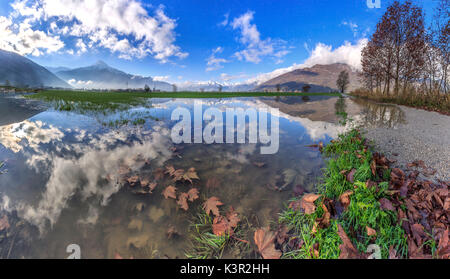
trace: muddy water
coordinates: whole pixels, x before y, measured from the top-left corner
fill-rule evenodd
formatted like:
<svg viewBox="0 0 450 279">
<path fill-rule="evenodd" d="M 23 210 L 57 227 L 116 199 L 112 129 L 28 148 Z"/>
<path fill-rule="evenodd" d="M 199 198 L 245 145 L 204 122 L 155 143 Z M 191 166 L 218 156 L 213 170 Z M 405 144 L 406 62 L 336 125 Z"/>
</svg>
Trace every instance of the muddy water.
<svg viewBox="0 0 450 279">
<path fill-rule="evenodd" d="M 197 100 L 206 109 L 212 107 L 225 111 L 229 108 L 279 108 L 280 145 L 277 154 L 260 155 L 260 144 L 173 144 L 170 135 L 171 128 L 178 122 L 171 120 L 172 111 L 180 106 L 193 112 L 195 99 L 154 99 L 142 106 L 132 107 L 119 111 L 87 112 L 61 112 L 41 105 L 33 106 L 21 98 L 0 96 L 0 160 L 5 162 L 0 179 L 0 208 L 3 213 L 8 212 L 11 227 L 8 233 L 0 237 L 0 258 L 67 258 L 70 254 L 66 249 L 69 244 L 77 244 L 81 249 L 81 258 L 113 258 L 119 255 L 125 258 L 183 258 L 188 247 L 189 223 L 201 209 L 201 205 L 208 197 L 217 196 L 222 202 L 221 210 L 225 211 L 231 206 L 256 227 L 267 226 L 274 220 L 290 198 L 304 191 L 312 191 L 320 177 L 324 162 L 318 150 L 305 146 L 322 141 L 326 143 L 351 125 L 342 126 L 335 112 L 345 112 L 359 124 L 391 127 L 404 120 L 399 108 L 330 97 L 291 97 L 216 99 Z M 161 192 L 169 185 L 175 185 L 179 193 L 186 192 L 193 187 L 198 188 L 200 198 L 190 204 L 186 212 L 172 199 L 165 199 Z M 194 167 L 200 179 L 189 183 L 175 183 L 166 175 L 161 178 L 154 174 L 170 165 L 185 170 Z M 138 184 L 132 186 L 126 179 L 137 175 L 140 180 L 155 181 L 158 186 L 150 193 Z M 167 232 L 170 228 L 175 229 L 180 236 L 168 239 Z"/>
</svg>

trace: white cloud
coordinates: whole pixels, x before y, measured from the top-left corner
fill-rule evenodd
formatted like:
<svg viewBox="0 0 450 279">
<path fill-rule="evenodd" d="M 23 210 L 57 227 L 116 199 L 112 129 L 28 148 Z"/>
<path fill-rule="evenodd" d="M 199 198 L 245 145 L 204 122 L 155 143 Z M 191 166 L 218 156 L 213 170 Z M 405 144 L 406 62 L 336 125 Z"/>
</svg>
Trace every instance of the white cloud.
<svg viewBox="0 0 450 279">
<path fill-rule="evenodd" d="M 25 22 L 18 24 L 13 24 L 10 18 L 0 16 L 0 49 L 15 52 L 21 55 L 30 55 L 39 56 L 43 54 L 43 52 L 50 53 L 55 52 L 63 48 L 66 45 L 60 40 L 59 36 L 54 36 L 42 31 L 32 29 L 29 23 Z"/>
<path fill-rule="evenodd" d="M 166 75 L 168 76 L 154 76 L 153 79 L 155 81 L 165 81 L 169 80 L 170 76 Z"/>
<path fill-rule="evenodd" d="M 91 80 L 85 81 L 73 79 L 71 79 L 67 82 L 71 85 L 75 87 L 82 88 L 88 87 L 94 83 Z"/>
<path fill-rule="evenodd" d="M 78 49 L 77 53 L 80 54 L 85 53 L 87 50 L 87 48 L 85 44 L 82 39 L 78 39 L 76 45 L 76 46 Z"/>
<path fill-rule="evenodd" d="M 358 26 L 357 24 L 352 22 L 353 21 L 344 21 L 343 20 L 342 25 L 347 26 L 350 28 L 355 38 L 356 36 L 357 38 L 358 32 Z"/>
<path fill-rule="evenodd" d="M 283 74 L 294 70 L 313 66 L 317 64 L 323 64 L 344 63 L 349 65 L 356 70 L 361 70 L 361 51 L 367 45 L 368 40 L 365 38 L 360 40 L 355 44 L 347 42 L 335 49 L 328 45 L 321 43 L 316 44 L 315 48 L 310 52 L 310 56 L 301 64 L 297 64 L 295 63 L 289 67 L 280 68 L 268 73 L 259 74 L 259 75 L 244 82 L 248 84 L 253 83 L 260 84 L 271 79 Z"/>
<path fill-rule="evenodd" d="M 239 41 L 245 46 L 244 50 L 239 51 L 234 54 L 239 60 L 255 63 L 259 63 L 263 57 L 273 57 L 277 63 L 282 62 L 281 58 L 290 52 L 285 47 L 286 43 L 282 40 L 274 40 L 270 38 L 261 39 L 261 35 L 255 24 L 251 23 L 254 17 L 254 12 L 250 11 L 236 18 L 231 22 L 227 23 L 235 30 L 240 30 L 240 36 Z M 222 25 L 226 22 L 225 20 Z"/>
<path fill-rule="evenodd" d="M 60 34 L 65 34 L 77 37 L 89 39 L 88 46 L 93 46 L 97 45 L 118 53 L 119 57 L 126 58 L 136 57 L 141 58 L 150 55 L 162 62 L 167 62 L 170 57 L 185 58 L 188 54 L 181 51 L 180 47 L 175 45 L 176 35 L 175 31 L 176 21 L 165 14 L 163 6 L 156 7 L 153 15 L 149 15 L 143 4 L 135 0 L 16 0 L 12 6 L 15 10 L 14 15 L 24 17 L 29 21 L 43 20 L 49 22 L 51 29 Z M 65 26 L 60 28 L 55 27 L 54 22 Z M 31 12 L 32 8 L 36 12 Z"/>
<path fill-rule="evenodd" d="M 216 57 L 216 54 L 219 54 L 223 52 L 223 48 L 219 46 L 220 47 L 214 48 L 211 55 L 207 60 L 207 66 L 206 71 L 212 71 L 217 70 L 223 68 L 223 63 L 228 63 L 229 61 L 223 58 L 220 58 Z"/>
</svg>

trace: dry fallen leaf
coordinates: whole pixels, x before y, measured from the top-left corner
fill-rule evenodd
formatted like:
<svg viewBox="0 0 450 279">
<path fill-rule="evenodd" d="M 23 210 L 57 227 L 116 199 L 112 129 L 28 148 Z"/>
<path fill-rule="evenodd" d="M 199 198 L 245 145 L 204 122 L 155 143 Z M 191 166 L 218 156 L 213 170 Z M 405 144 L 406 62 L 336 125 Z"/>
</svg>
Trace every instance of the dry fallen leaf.
<svg viewBox="0 0 450 279">
<path fill-rule="evenodd" d="M 345 192 L 339 197 L 339 200 L 342 205 L 345 209 L 347 209 L 350 203 L 350 197 L 353 193 L 353 191 L 349 190 Z"/>
<path fill-rule="evenodd" d="M 211 211 L 215 216 L 220 216 L 218 206 L 220 206 L 224 204 L 216 197 L 211 197 L 203 204 L 203 208 L 207 214 L 208 216 Z"/>
<path fill-rule="evenodd" d="M 396 211 L 395 210 L 395 209 L 391 201 L 385 198 L 382 198 L 379 200 L 381 209 L 386 210 Z"/>
<path fill-rule="evenodd" d="M 162 194 L 163 194 L 166 199 L 171 198 L 176 199 L 176 187 L 172 186 L 167 186 L 169 187 L 166 187 Z"/>
<path fill-rule="evenodd" d="M 351 183 L 355 182 L 354 181 L 354 176 L 356 172 L 356 169 L 352 169 L 346 176 L 346 180 L 350 182 Z"/>
<path fill-rule="evenodd" d="M 257 245 L 259 253 L 261 254 L 264 259 L 278 259 L 280 258 L 282 254 L 280 250 L 275 249 L 275 245 L 274 241 L 276 236 L 273 232 L 269 231 L 269 228 L 265 228 L 263 229 L 259 229 L 255 231 L 254 238 L 255 244 Z"/>
<path fill-rule="evenodd" d="M 213 233 L 218 236 L 221 236 L 226 234 L 232 235 L 234 231 L 234 228 L 236 228 L 240 220 L 238 216 L 238 213 L 234 211 L 234 210 L 231 206 L 230 209 L 227 213 L 226 217 L 220 216 L 215 217 L 213 221 Z"/>
<path fill-rule="evenodd" d="M 377 233 L 375 232 L 377 231 L 367 226 L 366 227 L 367 235 L 370 236 L 376 236 Z"/>
<path fill-rule="evenodd" d="M 339 258 L 342 259 L 356 259 L 361 258 L 361 256 L 357 250 L 353 245 L 351 241 L 348 237 L 343 228 L 339 223 L 338 226 L 338 234 L 343 242 L 339 247 L 340 247 L 341 252 Z"/>
<path fill-rule="evenodd" d="M 148 185 L 150 192 L 151 194 L 152 192 L 155 188 L 156 188 L 157 184 L 156 182 L 153 182 Z"/>
</svg>

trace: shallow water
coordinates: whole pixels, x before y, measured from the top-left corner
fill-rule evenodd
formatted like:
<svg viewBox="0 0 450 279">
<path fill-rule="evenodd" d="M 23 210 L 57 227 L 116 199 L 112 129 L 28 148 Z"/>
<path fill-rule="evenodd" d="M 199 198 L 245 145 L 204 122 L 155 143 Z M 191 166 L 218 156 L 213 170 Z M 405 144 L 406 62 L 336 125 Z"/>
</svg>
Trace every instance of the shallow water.
<svg viewBox="0 0 450 279">
<path fill-rule="evenodd" d="M 303 191 L 312 191 L 320 177 L 324 162 L 318 150 L 306 146 L 321 141 L 326 143 L 351 126 L 342 126 L 336 113 L 345 111 L 358 125 L 394 127 L 396 123 L 405 121 L 401 110 L 395 106 L 384 106 L 363 101 L 320 96 L 304 98 L 298 97 L 215 99 L 154 99 L 141 106 L 127 108 L 119 111 L 93 112 L 62 112 L 16 97 L 0 95 L 0 160 L 5 162 L 0 179 L 0 209 L 11 213 L 10 222 L 14 233 L 0 237 L 0 258 L 68 258 L 67 245 L 79 244 L 82 258 L 113 258 L 117 255 L 126 258 L 183 258 L 188 247 L 189 223 L 201 209 L 202 201 L 214 195 L 225 204 L 219 208 L 224 212 L 231 206 L 256 227 L 266 226 L 275 220 L 289 199 Z M 193 112 L 195 102 L 201 102 L 204 109 L 213 107 L 225 112 L 227 108 L 279 108 L 279 149 L 276 154 L 260 155 L 260 144 L 173 144 L 170 135 L 171 128 L 178 122 L 171 120 L 172 110 L 181 107 Z M 167 175 L 158 181 L 154 172 L 169 165 L 186 170 L 193 167 L 201 178 L 192 183 L 174 183 Z M 200 198 L 190 204 L 186 212 L 172 199 L 165 199 L 161 192 L 169 185 L 175 185 L 178 192 L 186 192 L 193 187 L 198 188 Z M 141 180 L 156 181 L 157 185 L 152 193 L 144 193 L 140 185 L 131 186 L 126 180 L 136 174 Z M 167 239 L 168 228 L 175 228 L 179 233 L 178 237 Z"/>
</svg>

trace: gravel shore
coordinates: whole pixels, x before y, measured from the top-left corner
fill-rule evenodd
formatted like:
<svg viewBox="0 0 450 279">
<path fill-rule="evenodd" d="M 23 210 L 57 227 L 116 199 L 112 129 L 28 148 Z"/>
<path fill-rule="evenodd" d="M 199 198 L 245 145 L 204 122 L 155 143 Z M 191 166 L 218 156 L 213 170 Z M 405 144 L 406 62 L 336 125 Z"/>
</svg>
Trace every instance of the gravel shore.
<svg viewBox="0 0 450 279">
<path fill-rule="evenodd" d="M 417 160 L 422 160 L 428 168 L 436 170 L 435 174 L 424 178 L 432 180 L 439 179 L 445 181 L 450 181 L 450 116 L 428 111 L 415 109 L 403 106 L 397 106 L 404 112 L 406 123 L 398 123 L 390 128 L 385 128 L 381 127 L 377 128 L 363 129 L 366 133 L 366 137 L 375 142 L 375 149 L 381 153 L 385 154 L 389 159 L 398 161 L 392 165 L 403 169 L 407 169 L 407 164 Z"/>
</svg>

